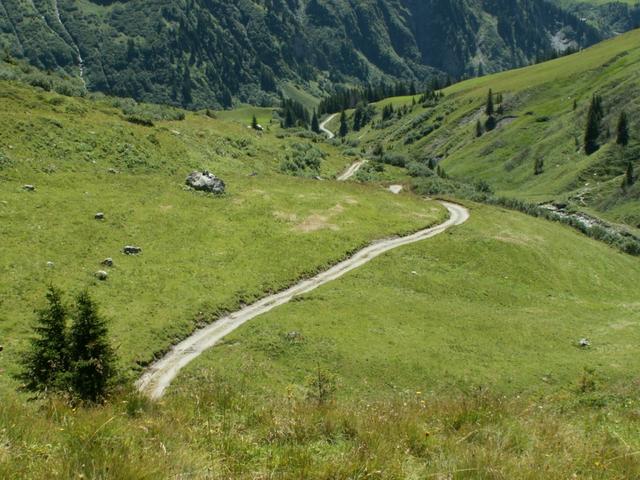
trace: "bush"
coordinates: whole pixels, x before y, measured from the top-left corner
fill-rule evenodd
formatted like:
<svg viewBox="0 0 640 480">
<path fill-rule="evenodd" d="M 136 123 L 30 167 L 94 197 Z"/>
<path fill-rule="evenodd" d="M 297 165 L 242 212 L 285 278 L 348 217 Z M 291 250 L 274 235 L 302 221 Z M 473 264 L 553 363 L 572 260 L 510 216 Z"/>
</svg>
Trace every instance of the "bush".
<svg viewBox="0 0 640 480">
<path fill-rule="evenodd" d="M 407 163 L 407 159 L 405 155 L 397 153 L 387 153 L 382 156 L 381 162 L 385 164 L 402 168 L 406 167 Z"/>
<path fill-rule="evenodd" d="M 410 162 L 407 166 L 407 171 L 410 176 L 415 177 L 429 177 L 434 175 L 434 171 L 427 166 L 426 164 L 417 162 Z"/>
</svg>

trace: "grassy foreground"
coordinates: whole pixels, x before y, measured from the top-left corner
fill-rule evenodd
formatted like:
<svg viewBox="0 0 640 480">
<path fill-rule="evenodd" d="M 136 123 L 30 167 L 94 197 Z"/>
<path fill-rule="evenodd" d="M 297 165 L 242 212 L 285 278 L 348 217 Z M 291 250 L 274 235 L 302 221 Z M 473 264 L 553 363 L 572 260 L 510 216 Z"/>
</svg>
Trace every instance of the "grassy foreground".
<svg viewBox="0 0 640 480">
<path fill-rule="evenodd" d="M 126 392 L 104 407 L 74 410 L 55 400 L 44 404 L 30 403 L 10 392 L 0 407 L 1 434 L 0 476 L 36 478 L 84 476 L 88 478 L 340 478 L 536 479 L 559 478 L 626 479 L 640 475 L 640 404 L 637 399 L 636 328 L 640 319 L 636 293 L 638 261 L 583 237 L 568 228 L 490 207 L 474 207 L 470 222 L 440 237 L 384 255 L 357 271 L 243 327 L 191 365 L 170 390 L 166 400 L 153 404 Z M 320 405 L 313 393 L 318 364 L 337 391 Z M 584 334 L 594 343 L 590 349 L 578 349 L 574 342 Z"/>
</svg>

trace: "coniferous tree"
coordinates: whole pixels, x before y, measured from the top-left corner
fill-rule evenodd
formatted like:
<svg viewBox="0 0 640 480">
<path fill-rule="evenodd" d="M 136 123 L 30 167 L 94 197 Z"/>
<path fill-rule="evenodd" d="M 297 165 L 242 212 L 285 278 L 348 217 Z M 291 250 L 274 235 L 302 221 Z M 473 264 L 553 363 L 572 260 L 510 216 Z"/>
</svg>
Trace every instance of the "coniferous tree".
<svg viewBox="0 0 640 480">
<path fill-rule="evenodd" d="M 223 107 L 223 108 L 228 109 L 232 108 L 233 104 L 233 98 L 231 93 L 229 89 L 225 87 L 223 90 L 221 98 L 221 103 Z"/>
<path fill-rule="evenodd" d="M 258 123 L 256 115 L 254 114 L 252 118 L 252 120 L 251 127 L 255 130 L 259 129 L 258 128 Z"/>
<path fill-rule="evenodd" d="M 484 129 L 482 125 L 482 123 L 479 118 L 476 125 L 476 137 L 478 137 L 478 138 L 482 136 L 484 132 Z"/>
<path fill-rule="evenodd" d="M 601 122 L 603 114 L 602 109 L 601 101 L 599 96 L 594 95 L 588 112 L 584 141 L 585 154 L 590 155 L 596 152 L 599 148 L 598 138 L 600 134 Z"/>
<path fill-rule="evenodd" d="M 488 132 L 493 130 L 496 128 L 497 124 L 496 118 L 493 116 L 489 116 L 486 121 L 485 124 L 485 128 Z"/>
<path fill-rule="evenodd" d="M 311 125 L 311 130 L 314 132 L 319 134 L 321 132 L 320 130 L 318 116 L 316 110 L 314 110 Z"/>
<path fill-rule="evenodd" d="M 183 105 L 188 106 L 193 102 L 192 94 L 192 82 L 191 78 L 190 67 L 186 64 L 184 71 L 182 85 L 182 93 Z"/>
<path fill-rule="evenodd" d="M 346 112 L 343 109 L 340 119 L 340 127 L 339 134 L 341 137 L 345 137 L 348 133 L 349 129 L 348 128 Z"/>
<path fill-rule="evenodd" d="M 629 130 L 627 114 L 623 111 L 620 115 L 617 128 L 617 138 L 616 143 L 624 147 L 628 145 L 629 141 Z"/>
<path fill-rule="evenodd" d="M 359 103 L 356 108 L 354 113 L 353 124 L 353 130 L 358 131 L 364 126 L 365 122 L 365 107 L 363 103 Z"/>
<path fill-rule="evenodd" d="M 627 167 L 624 180 L 622 186 L 623 190 L 625 190 L 630 187 L 633 186 L 636 180 L 634 172 L 633 164 L 630 160 L 627 165 Z"/>
<path fill-rule="evenodd" d="M 494 105 L 493 94 L 492 90 L 490 88 L 488 95 L 485 110 L 486 115 L 490 117 L 494 115 L 495 111 Z"/>
<path fill-rule="evenodd" d="M 47 307 L 38 312 L 38 322 L 34 329 L 36 337 L 31 340 L 30 349 L 22 359 L 23 369 L 18 378 L 24 382 L 24 387 L 30 391 L 41 392 L 62 389 L 62 376 L 69 368 L 69 353 L 67 347 L 67 310 L 63 304 L 60 291 L 52 286 L 50 286 L 46 296 L 48 303 Z"/>
<path fill-rule="evenodd" d="M 534 175 L 539 175 L 543 173 L 544 171 L 544 161 L 542 158 L 538 158 L 535 160 L 534 167 Z"/>
<path fill-rule="evenodd" d="M 115 354 L 107 339 L 108 332 L 105 320 L 100 316 L 96 305 L 86 290 L 78 296 L 74 320 L 69 333 L 71 372 L 71 382 L 74 391 L 82 400 L 98 401 L 105 396 L 109 383 L 115 372 Z"/>
</svg>

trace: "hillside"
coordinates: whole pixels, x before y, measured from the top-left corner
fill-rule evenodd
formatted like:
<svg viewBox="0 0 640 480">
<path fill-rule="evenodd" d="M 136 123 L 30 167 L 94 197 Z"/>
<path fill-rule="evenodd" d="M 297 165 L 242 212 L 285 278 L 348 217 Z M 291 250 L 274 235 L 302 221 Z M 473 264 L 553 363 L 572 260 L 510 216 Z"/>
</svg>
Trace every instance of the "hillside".
<svg viewBox="0 0 640 480">
<path fill-rule="evenodd" d="M 421 95 L 389 98 L 345 112 L 320 119 L 337 137 L 286 124 L 287 110 L 238 104 L 236 108 L 190 110 L 91 92 L 91 56 L 81 51 L 83 76 L 71 47 L 67 71 L 45 72 L 5 54 L 0 69 L 0 479 L 121 479 L 516 480 L 581 479 L 615 480 L 640 478 L 639 305 L 640 256 L 629 255 L 568 226 L 489 204 L 498 195 L 600 215 L 633 232 L 640 222 L 640 181 L 621 188 L 630 166 L 640 173 L 640 29 L 555 61 L 474 79 Z M 99 339 L 115 350 L 117 373 L 103 396 L 81 400 L 72 376 L 89 366 L 102 374 L 104 362 L 94 356 L 80 360 L 47 391 L 26 391 L 19 377 L 49 285 L 63 289 L 62 303 L 70 309 L 69 329 L 79 326 L 75 297 L 85 289 L 96 302 L 109 334 Z M 201 19 L 202 9 L 265 13 L 276 4 L 301 22 L 310 18 L 304 2 L 207 2 L 173 2 L 166 12 L 188 11 L 190 19 Z M 59 2 L 66 30 L 59 38 L 76 38 L 68 17 L 84 12 L 144 25 L 148 18 L 119 16 L 159 2 Z M 385 25 L 394 24 L 391 7 L 416 15 L 427 2 L 381 1 L 352 4 L 384 13 Z M 226 182 L 223 194 L 198 192 L 184 184 L 186 175 L 209 171 Z M 169 375 L 164 396 L 153 396 L 140 383 L 163 362 Z M 598 150 L 587 156 L 582 146 L 589 103 L 594 99 Z M 310 0 L 314 8 L 332 8 L 314 18 L 329 23 L 350 13 L 345 2 Z M 284 89 L 303 103 L 314 105 L 317 100 L 299 85 L 294 67 Z M 628 113 L 630 140 L 625 148 L 615 143 L 616 124 L 622 110 Z M 160 69 L 138 95 L 166 94 Z M 511 2 L 524 8 L 508 14 L 531 20 L 542 3 Z M 95 344 L 66 334 L 63 352 Z M 105 45 L 128 41 L 100 23 Z M 485 131 L 490 88 L 496 127 Z M 470 0 L 445 4 L 463 8 L 501 4 Z M 46 13 L 55 4 L 35 0 L 23 5 Z M 31 16 L 11 25 L 38 28 L 39 17 Z M 462 26 L 444 37 L 454 46 Z M 194 58 L 192 81 L 204 65 Z M 247 28 L 246 17 L 239 16 L 234 28 Z M 407 80 L 426 65 L 412 64 Z M 45 356 L 45 372 L 57 366 Z M 454 18 L 473 24 L 473 15 Z"/>
<path fill-rule="evenodd" d="M 566 12 L 541 0 L 456 1 L 452 0 L 403 1 L 302 0 L 297 2 L 245 0 L 240 2 L 208 1 L 136 1 L 5 0 L 0 7 L 0 49 L 44 69 L 62 69 L 77 76 L 82 74 L 88 89 L 141 100 L 193 107 L 230 106 L 235 101 L 272 105 L 282 84 L 291 81 L 318 97 L 338 84 L 383 80 L 424 81 L 440 71 L 457 78 L 522 66 L 554 50 L 590 45 L 602 37 L 597 31 Z"/>
<path fill-rule="evenodd" d="M 638 101 L 640 88 L 640 31 L 633 31 L 579 53 L 526 68 L 462 82 L 443 91 L 445 97 L 434 103 L 414 104 L 417 97 L 395 98 L 378 103 L 373 121 L 360 131 L 350 133 L 348 142 L 372 154 L 381 143 L 389 154 L 383 161 L 394 162 L 391 153 L 399 154 L 401 163 L 412 163 L 412 170 L 425 190 L 438 187 L 429 177 L 436 172 L 426 167 L 437 165 L 451 177 L 471 183 L 485 182 L 496 194 L 541 203 L 554 201 L 636 227 L 640 225 L 640 192 L 638 184 L 623 190 L 621 185 L 629 164 L 640 171 L 640 105 Z M 585 153 L 583 147 L 588 108 L 594 93 L 602 97 L 604 112 L 599 139 L 600 149 L 590 156 Z M 624 109 L 630 120 L 631 142 L 625 149 L 616 145 L 616 129 L 619 116 Z M 490 88 L 494 93 L 494 101 L 502 95 L 503 103 L 494 107 L 498 110 L 495 130 L 484 132 L 487 117 L 484 111 Z M 382 111 L 388 103 L 396 106 L 393 115 L 387 120 L 382 119 Z M 483 129 L 482 136 L 477 136 L 478 121 Z"/>
<path fill-rule="evenodd" d="M 582 19 L 584 19 L 604 34 L 608 36 L 613 36 L 640 27 L 640 4 L 635 0 L 624 0 L 620 1 L 602 0 L 554 0 L 554 2 Z"/>
</svg>

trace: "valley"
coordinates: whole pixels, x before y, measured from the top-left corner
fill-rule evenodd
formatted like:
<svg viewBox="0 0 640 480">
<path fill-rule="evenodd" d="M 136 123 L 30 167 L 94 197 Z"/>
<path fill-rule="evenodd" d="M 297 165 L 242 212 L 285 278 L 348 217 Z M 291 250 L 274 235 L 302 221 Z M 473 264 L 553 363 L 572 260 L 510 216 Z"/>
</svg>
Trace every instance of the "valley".
<svg viewBox="0 0 640 480">
<path fill-rule="evenodd" d="M 640 30 L 634 30 L 635 3 L 522 0 L 506 2 L 299 0 L 194 1 L 0 1 L 0 469 L 0 479 L 129 479 L 629 479 L 640 478 L 640 400 L 638 396 L 640 294 Z"/>
</svg>

